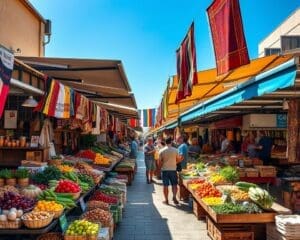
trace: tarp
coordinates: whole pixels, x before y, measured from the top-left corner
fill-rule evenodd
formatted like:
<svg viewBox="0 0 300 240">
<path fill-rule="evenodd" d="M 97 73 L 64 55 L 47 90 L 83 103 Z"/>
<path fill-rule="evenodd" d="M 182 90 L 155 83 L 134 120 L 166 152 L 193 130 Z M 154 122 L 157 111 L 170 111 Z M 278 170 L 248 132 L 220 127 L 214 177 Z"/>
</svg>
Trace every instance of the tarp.
<svg viewBox="0 0 300 240">
<path fill-rule="evenodd" d="M 186 122 L 212 112 L 218 110 L 237 104 L 250 99 L 272 93 L 278 90 L 287 88 L 292 86 L 295 84 L 296 72 L 296 67 L 294 59 L 292 59 L 270 70 L 263 73 L 257 75 L 250 80 L 244 83 L 239 84 L 231 89 L 198 105 L 180 116 L 181 122 Z"/>
<path fill-rule="evenodd" d="M 176 76 L 173 77 L 173 82 L 169 88 L 168 99 L 168 116 L 167 120 L 178 117 L 178 110 L 180 114 L 186 111 L 202 102 L 215 96 L 235 86 L 240 83 L 244 82 L 257 75 L 264 72 L 269 70 L 291 59 L 293 55 L 289 55 L 281 56 L 274 55 L 252 60 L 249 64 L 242 66 L 234 70 L 224 79 L 221 77 L 217 77 L 216 69 L 211 69 L 203 71 L 198 72 L 198 84 L 193 87 L 193 91 L 192 96 L 188 97 L 180 102 L 180 105 L 175 104 L 176 94 L 178 81 Z"/>
</svg>

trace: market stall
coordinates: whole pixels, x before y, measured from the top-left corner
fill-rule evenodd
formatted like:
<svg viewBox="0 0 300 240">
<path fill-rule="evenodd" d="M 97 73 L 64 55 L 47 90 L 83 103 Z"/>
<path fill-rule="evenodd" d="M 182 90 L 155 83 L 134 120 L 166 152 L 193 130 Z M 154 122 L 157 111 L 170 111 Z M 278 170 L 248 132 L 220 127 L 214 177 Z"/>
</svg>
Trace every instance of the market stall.
<svg viewBox="0 0 300 240">
<path fill-rule="evenodd" d="M 206 218 L 207 223 L 208 235 L 213 239 L 233 239 L 233 237 L 243 239 L 265 239 L 266 235 L 266 224 L 275 222 L 275 216 L 281 214 L 291 214 L 290 210 L 285 208 L 274 202 L 268 191 L 265 190 L 252 183 L 240 181 L 238 172 L 236 167 L 229 166 L 226 162 L 219 161 L 212 164 L 204 164 L 204 162 L 189 165 L 188 170 L 183 171 L 180 176 L 180 194 L 182 198 L 187 198 L 192 197 L 193 211 L 198 219 Z"/>
</svg>

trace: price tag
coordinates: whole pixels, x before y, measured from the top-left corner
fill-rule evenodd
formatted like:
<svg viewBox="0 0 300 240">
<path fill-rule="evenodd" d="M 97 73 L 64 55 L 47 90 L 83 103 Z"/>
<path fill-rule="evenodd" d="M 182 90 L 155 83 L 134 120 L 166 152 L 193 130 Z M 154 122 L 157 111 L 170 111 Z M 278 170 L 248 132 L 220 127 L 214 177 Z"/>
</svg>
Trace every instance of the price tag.
<svg viewBox="0 0 300 240">
<path fill-rule="evenodd" d="M 80 206 L 83 212 L 86 210 L 86 202 L 85 204 L 84 200 L 82 196 L 79 200 Z"/>
<path fill-rule="evenodd" d="M 60 227 L 63 233 L 64 232 L 67 230 L 68 224 L 67 219 L 65 214 L 63 214 L 59 217 L 59 221 Z"/>
</svg>

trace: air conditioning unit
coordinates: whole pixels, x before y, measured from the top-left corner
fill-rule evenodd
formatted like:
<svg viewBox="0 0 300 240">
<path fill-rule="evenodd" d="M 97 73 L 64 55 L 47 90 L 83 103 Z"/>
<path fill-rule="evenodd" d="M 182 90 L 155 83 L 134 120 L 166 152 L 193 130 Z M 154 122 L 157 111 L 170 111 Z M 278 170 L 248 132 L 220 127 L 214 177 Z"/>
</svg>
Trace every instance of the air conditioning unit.
<svg viewBox="0 0 300 240">
<path fill-rule="evenodd" d="M 243 116 L 243 129 L 260 128 L 276 128 L 277 124 L 277 119 L 276 114 L 251 114 Z"/>
</svg>

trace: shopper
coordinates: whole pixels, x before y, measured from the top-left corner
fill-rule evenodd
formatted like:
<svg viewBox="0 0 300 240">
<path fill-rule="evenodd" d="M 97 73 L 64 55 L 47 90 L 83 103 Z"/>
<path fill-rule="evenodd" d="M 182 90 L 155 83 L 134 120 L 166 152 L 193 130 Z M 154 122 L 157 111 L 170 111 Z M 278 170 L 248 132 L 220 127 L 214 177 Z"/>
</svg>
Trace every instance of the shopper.
<svg viewBox="0 0 300 240">
<path fill-rule="evenodd" d="M 131 137 L 130 152 L 130 158 L 134 158 L 135 159 L 137 158 L 138 148 L 138 144 L 135 138 L 136 137 Z"/>
<path fill-rule="evenodd" d="M 229 140 L 225 137 L 226 136 L 222 134 L 220 135 L 221 147 L 220 152 L 223 153 L 224 153 L 228 152 L 230 148 L 230 144 Z"/>
<path fill-rule="evenodd" d="M 176 165 L 179 159 L 178 156 L 177 149 L 173 147 L 172 146 L 172 140 L 170 137 L 166 139 L 166 146 L 160 150 L 159 155 L 159 164 L 161 168 L 162 173 L 163 189 L 165 199 L 166 200 L 162 203 L 169 204 L 168 197 L 168 187 L 171 183 L 173 196 L 173 201 L 175 204 L 179 204 L 179 203 L 176 197 L 177 193 L 177 186 L 178 182 L 177 178 Z"/>
<path fill-rule="evenodd" d="M 180 162 L 177 163 L 177 171 L 180 172 L 183 170 L 181 169 L 186 169 L 187 165 L 188 155 L 187 136 L 185 135 L 181 136 L 179 136 L 176 141 L 179 146 L 178 149 L 178 153 Z"/>
<path fill-rule="evenodd" d="M 258 157 L 262 160 L 264 165 L 268 165 L 270 164 L 272 147 L 273 147 L 272 139 L 266 135 L 265 131 L 259 131 L 258 135 L 259 137 L 258 148 L 257 146 L 258 153 Z"/>
<path fill-rule="evenodd" d="M 155 169 L 155 161 L 154 157 L 155 153 L 155 148 L 153 143 L 153 139 L 150 137 L 148 137 L 147 142 L 147 143 L 144 147 L 145 164 L 146 168 L 146 175 L 147 183 L 149 184 L 154 182 L 153 180 L 153 176 Z"/>
<path fill-rule="evenodd" d="M 201 149 L 199 145 L 198 140 L 197 138 L 192 138 L 192 142 L 188 149 L 188 152 L 191 157 L 196 157 L 201 153 Z"/>
</svg>

